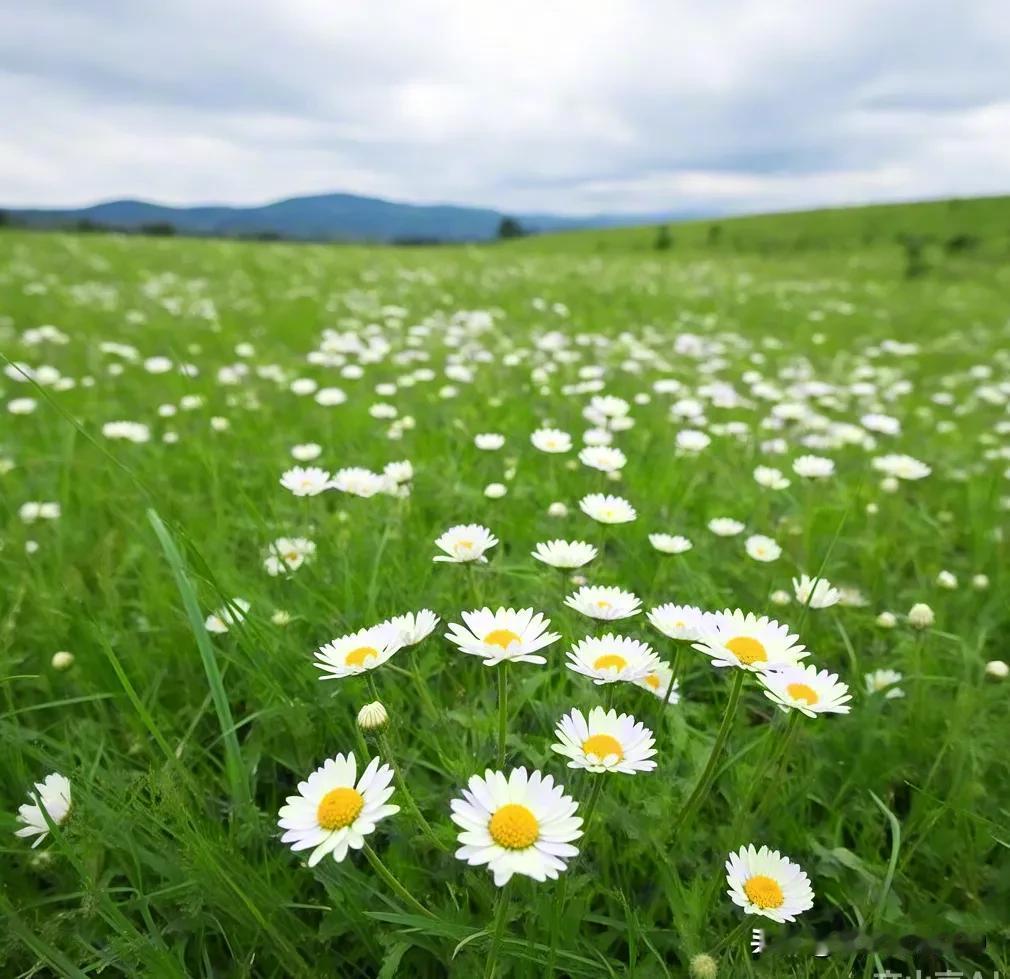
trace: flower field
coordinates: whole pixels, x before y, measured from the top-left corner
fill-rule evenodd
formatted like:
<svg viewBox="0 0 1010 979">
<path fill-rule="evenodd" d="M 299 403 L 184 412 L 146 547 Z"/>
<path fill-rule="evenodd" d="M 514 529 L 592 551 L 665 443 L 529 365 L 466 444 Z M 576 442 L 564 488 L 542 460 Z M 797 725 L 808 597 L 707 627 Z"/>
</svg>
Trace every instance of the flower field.
<svg viewBox="0 0 1010 979">
<path fill-rule="evenodd" d="M 1006 240 L 910 273 L 899 247 L 881 237 L 812 240 L 808 225 L 779 248 L 774 217 L 733 243 L 734 222 L 658 253 L 648 230 L 549 237 L 481 248 L 406 249 L 0 233 L 0 520 L 0 827 L 3 831 L 2 976 L 686 977 L 1010 974 L 1010 647 L 1010 302 Z"/>
</svg>

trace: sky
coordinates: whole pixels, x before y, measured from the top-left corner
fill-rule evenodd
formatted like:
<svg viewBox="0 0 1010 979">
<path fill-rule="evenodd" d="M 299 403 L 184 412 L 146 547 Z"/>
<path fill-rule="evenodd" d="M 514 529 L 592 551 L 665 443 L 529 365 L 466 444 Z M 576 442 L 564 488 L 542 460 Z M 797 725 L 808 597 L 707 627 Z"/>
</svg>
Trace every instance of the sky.
<svg viewBox="0 0 1010 979">
<path fill-rule="evenodd" d="M 341 191 L 422 203 L 447 202 L 495 207 L 519 213 L 737 213 L 824 205 L 1010 192 L 1010 24 L 1006 0 L 510 0 L 71 0 L 0 0 L 0 206 L 70 206 L 129 196 L 169 203 L 258 203 L 309 193 Z"/>
</svg>

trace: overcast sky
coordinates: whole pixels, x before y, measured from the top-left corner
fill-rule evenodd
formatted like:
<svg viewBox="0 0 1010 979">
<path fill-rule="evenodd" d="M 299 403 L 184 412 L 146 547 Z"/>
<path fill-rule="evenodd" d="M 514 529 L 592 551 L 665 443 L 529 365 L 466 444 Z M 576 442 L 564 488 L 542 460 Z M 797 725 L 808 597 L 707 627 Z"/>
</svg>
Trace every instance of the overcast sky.
<svg viewBox="0 0 1010 979">
<path fill-rule="evenodd" d="M 74 205 L 127 196 L 177 203 L 256 203 L 299 194 L 339 190 L 417 202 L 453 202 L 566 213 L 766 210 L 810 205 L 1010 192 L 1010 0 L 577 0 L 370 0 L 0 0 L 0 205 Z"/>
</svg>

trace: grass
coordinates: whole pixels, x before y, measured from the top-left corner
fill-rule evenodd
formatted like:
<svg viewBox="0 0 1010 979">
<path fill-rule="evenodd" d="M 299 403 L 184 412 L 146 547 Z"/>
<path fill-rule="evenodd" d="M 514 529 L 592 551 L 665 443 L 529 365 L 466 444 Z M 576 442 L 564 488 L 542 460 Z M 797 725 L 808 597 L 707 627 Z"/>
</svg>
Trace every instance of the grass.
<svg viewBox="0 0 1010 979">
<path fill-rule="evenodd" d="M 715 951 L 721 975 L 820 976 L 1010 971 L 1010 793 L 1008 685 L 985 674 L 987 661 L 1007 658 L 1007 351 L 1006 200 L 873 210 L 874 235 L 860 233 L 869 212 L 727 220 L 714 243 L 700 225 L 675 229 L 671 251 L 651 251 L 651 229 L 557 236 L 492 247 L 406 250 L 9 233 L 0 235 L 0 348 L 7 358 L 76 379 L 70 390 L 3 379 L 3 399 L 36 398 L 33 414 L 3 414 L 0 579 L 0 829 L 3 851 L 3 975 L 466 977 L 484 974 L 494 947 L 498 975 L 679 977 L 696 954 Z M 680 652 L 683 700 L 669 707 L 639 687 L 620 684 L 613 703 L 655 730 L 658 770 L 632 777 L 571 771 L 550 747 L 561 714 L 603 702 L 608 692 L 562 666 L 570 642 L 605 630 L 562 604 L 573 585 L 528 555 L 536 542 L 559 537 L 595 542 L 602 554 L 584 570 L 592 583 L 627 587 L 649 608 L 667 601 L 751 610 L 791 623 L 818 663 L 852 686 L 852 713 L 813 719 L 779 713 L 749 675 L 724 726 L 734 680 L 687 645 Z M 505 761 L 551 772 L 583 806 L 604 777 L 583 851 L 557 883 L 514 878 L 500 897 L 487 870 L 458 862 L 448 805 L 472 775 L 497 764 L 499 708 L 495 675 L 441 638 L 460 611 L 485 605 L 540 608 L 562 635 L 544 666 L 510 666 Z M 379 864 L 360 851 L 310 869 L 278 839 L 277 811 L 300 780 L 336 752 L 359 751 L 355 717 L 372 685 L 392 717 L 385 745 L 434 834 L 430 837 L 405 803 L 367 839 Z M 816 904 L 791 927 L 766 923 L 768 951 L 751 959 L 746 920 L 725 894 L 723 865 L 729 852 L 751 842 L 782 850 L 810 874 Z M 531 448 L 528 434 L 548 419 L 580 440 L 590 391 L 577 389 L 580 366 L 600 365 L 606 392 L 631 400 L 635 427 L 614 437 L 629 459 L 619 483 Z M 367 675 L 320 683 L 310 654 L 327 639 L 424 606 L 443 617 L 434 635 Z M 278 485 L 294 443 L 319 442 L 327 469 L 411 459 L 415 475 L 410 497 L 292 496 Z M 761 428 L 771 409 L 753 372 L 834 422 L 856 423 L 876 403 L 904 429 L 870 451 L 857 444 L 804 448 L 804 427 Z M 25 793 L 52 770 L 70 777 L 74 809 L 37 850 L 12 835 Z M 483 522 L 501 539 L 486 566 L 433 564 L 434 538 L 459 522 Z M 867 605 L 809 609 L 769 601 L 800 570 L 860 589 Z M 360 380 L 306 360 L 328 328 L 375 340 Z M 704 400 L 712 444 L 696 456 L 677 455 L 672 405 L 685 396 Z M 578 512 L 579 497 L 600 490 L 621 493 L 639 510 L 636 522 L 607 529 Z M 782 544 L 783 556 L 767 565 L 746 557 L 742 537 L 718 538 L 705 525 L 729 515 Z M 312 538 L 317 557 L 286 579 L 263 571 L 269 544 L 281 535 Z M 885 493 L 870 458 L 904 451 L 932 465 L 931 477 Z M 99 347 L 111 340 L 200 371 L 156 373 Z M 930 233 L 929 271 L 908 279 L 900 232 Z M 791 460 L 808 450 L 835 459 L 836 476 L 816 483 L 791 474 Z M 296 376 L 346 390 L 347 403 L 328 408 L 288 390 Z M 207 633 L 203 617 L 239 596 L 251 612 L 225 634 Z M 530 377 L 549 357 L 534 342 L 555 330 L 582 356 Z M 904 673 L 901 700 L 866 693 L 863 675 L 885 667 Z M 673 660 L 676 648 L 640 615 L 615 625 Z M 120 419 L 149 424 L 153 439 L 144 445 L 104 438 L 102 424 Z M 686 555 L 662 556 L 647 541 L 654 530 L 687 535 L 695 545 Z M 368 408 L 380 401 L 417 422 L 396 440 Z M 787 490 L 763 490 L 750 475 L 756 464 L 779 466 L 793 480 Z M 18 509 L 27 501 L 59 501 L 60 519 L 24 523 Z M 916 601 L 935 609 L 935 626 L 918 632 L 903 617 Z M 28 345 L 23 332 L 54 323 L 69 342 Z M 713 380 L 730 382 L 742 398 L 730 407 L 711 406 Z M 507 436 L 499 453 L 474 448 L 479 431 Z M 968 253 L 942 247 L 959 232 L 982 238 Z M 420 367 L 436 377 L 375 394 Z M 473 383 L 445 378 L 447 363 L 470 368 Z M 659 378 L 681 382 L 677 395 L 652 390 Z M 74 653 L 69 670 L 50 665 L 56 650 Z M 774 436 L 788 441 L 784 456 L 761 449 Z M 489 482 L 507 483 L 504 499 L 484 497 Z M 875 624 L 884 609 L 900 617 L 894 630 Z M 936 585 L 942 569 L 958 575 L 955 590 Z M 813 959 L 815 938 L 829 943 L 830 958 Z M 872 936 L 870 954 L 852 942 L 860 930 Z M 548 516 L 552 500 L 568 504 L 566 518 Z M 465 309 L 492 313 L 484 329 Z"/>
</svg>

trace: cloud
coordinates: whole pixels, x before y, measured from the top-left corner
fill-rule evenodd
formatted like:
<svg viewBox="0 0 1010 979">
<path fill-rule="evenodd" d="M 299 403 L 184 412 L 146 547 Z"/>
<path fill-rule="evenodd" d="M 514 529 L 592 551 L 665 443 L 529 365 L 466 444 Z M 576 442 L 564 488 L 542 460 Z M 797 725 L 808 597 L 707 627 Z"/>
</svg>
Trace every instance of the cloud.
<svg viewBox="0 0 1010 979">
<path fill-rule="evenodd" d="M 301 193 L 341 190 L 423 202 L 450 201 L 528 211 L 739 211 L 861 201 L 1009 191 L 1010 27 L 1001 1 L 855 0 L 826 5 L 792 0 L 711 0 L 707 3 L 596 0 L 475 4 L 457 0 L 348 0 L 225 0 L 140 4 L 126 0 L 0 0 L 0 97 L 5 107 L 0 143 L 0 199 L 3 203 L 69 205 L 128 195 L 177 203 L 263 201 Z"/>
</svg>

